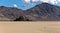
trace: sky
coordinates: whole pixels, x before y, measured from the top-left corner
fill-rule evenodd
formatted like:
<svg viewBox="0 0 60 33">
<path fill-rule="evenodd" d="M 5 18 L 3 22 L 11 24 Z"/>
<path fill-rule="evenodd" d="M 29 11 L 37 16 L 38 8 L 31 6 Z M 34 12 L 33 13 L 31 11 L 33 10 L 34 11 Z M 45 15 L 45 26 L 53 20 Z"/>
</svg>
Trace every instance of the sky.
<svg viewBox="0 0 60 33">
<path fill-rule="evenodd" d="M 49 3 L 55 5 L 60 6 L 60 0 L 0 0 L 0 6 L 13 7 L 20 8 L 18 9 L 26 10 L 33 7 L 38 4 L 44 2 Z"/>
</svg>

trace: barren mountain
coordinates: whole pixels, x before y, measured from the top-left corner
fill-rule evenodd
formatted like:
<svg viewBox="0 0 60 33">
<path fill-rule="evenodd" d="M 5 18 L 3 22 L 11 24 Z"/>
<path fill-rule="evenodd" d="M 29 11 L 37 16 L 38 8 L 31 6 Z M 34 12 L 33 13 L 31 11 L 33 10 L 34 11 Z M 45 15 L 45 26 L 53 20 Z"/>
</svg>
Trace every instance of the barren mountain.
<svg viewBox="0 0 60 33">
<path fill-rule="evenodd" d="M 12 8 L 8 7 L 0 6 L 0 19 L 3 20 L 3 19 L 6 20 L 15 20 L 15 19 L 20 17 L 18 16 L 22 16 L 20 15 L 24 14 L 22 10 L 16 8 Z"/>
<path fill-rule="evenodd" d="M 60 20 L 60 7 L 58 6 L 56 6 L 51 4 L 45 3 L 41 3 L 43 4 L 36 5 L 36 6 L 32 8 L 27 10 L 26 12 L 26 16 L 30 19 L 36 21 L 51 21 L 49 20 L 53 21 L 57 20 L 55 21 Z"/>
<path fill-rule="evenodd" d="M 10 20 L 14 21 L 12 20 L 17 21 L 59 21 L 60 19 L 60 7 L 58 6 L 57 6 L 50 4 L 46 3 L 42 3 L 42 4 L 37 5 L 34 7 L 27 10 L 23 10 L 12 7 L 13 8 L 9 7 L 0 6 L 0 20 Z"/>
</svg>

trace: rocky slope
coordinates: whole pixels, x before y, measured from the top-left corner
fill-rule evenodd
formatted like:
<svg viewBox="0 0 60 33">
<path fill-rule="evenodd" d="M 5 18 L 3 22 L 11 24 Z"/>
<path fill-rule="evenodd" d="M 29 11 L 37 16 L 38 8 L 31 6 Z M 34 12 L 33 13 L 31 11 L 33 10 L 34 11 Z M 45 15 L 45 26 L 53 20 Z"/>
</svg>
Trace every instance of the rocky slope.
<svg viewBox="0 0 60 33">
<path fill-rule="evenodd" d="M 16 8 L 12 8 L 1 6 L 0 7 L 0 17 L 2 21 L 3 19 L 6 20 L 16 20 L 14 19 L 19 18 L 19 15 L 20 17 L 23 13 L 24 14 L 22 10 Z"/>
<path fill-rule="evenodd" d="M 26 16 L 30 19 L 36 21 L 51 21 L 49 20 L 53 21 L 57 20 L 55 21 L 60 20 L 60 7 L 58 6 L 53 5 L 46 3 L 41 3 L 43 4 L 36 5 L 36 6 L 32 8 L 27 10 L 26 12 Z"/>
</svg>

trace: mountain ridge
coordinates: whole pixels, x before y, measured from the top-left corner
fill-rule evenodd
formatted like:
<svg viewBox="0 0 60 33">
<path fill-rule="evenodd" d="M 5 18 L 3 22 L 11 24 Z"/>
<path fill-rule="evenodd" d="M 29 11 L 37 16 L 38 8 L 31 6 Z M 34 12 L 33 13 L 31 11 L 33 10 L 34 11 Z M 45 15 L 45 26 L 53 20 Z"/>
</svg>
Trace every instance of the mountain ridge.
<svg viewBox="0 0 60 33">
<path fill-rule="evenodd" d="M 58 12 L 60 14 L 60 7 L 59 6 L 55 6 L 51 4 L 48 4 L 48 3 L 42 3 L 42 4 L 37 5 L 36 6 L 30 9 L 27 10 L 27 12 L 29 14 L 29 12 L 32 13 L 32 16 L 34 14 L 38 16 L 34 16 L 38 18 L 33 18 L 37 20 L 59 20 L 60 18 L 59 17 L 57 17 Z M 55 14 L 56 14 L 56 15 Z M 33 17 L 33 16 L 32 17 Z M 39 16 L 39 17 L 38 17 Z"/>
<path fill-rule="evenodd" d="M 27 10 L 21 10 L 21 9 L 15 8 L 13 7 L 14 8 L 4 7 L 4 6 L 0 6 L 0 14 L 2 14 L 2 15 L 0 15 L 0 18 L 2 16 L 2 18 L 4 17 L 5 19 L 4 20 L 11 20 L 11 21 L 55 21 L 55 20 L 57 21 L 60 20 L 60 7 L 59 6 L 55 6 L 56 5 L 48 4 L 48 3 L 44 3 L 34 6 L 34 7 Z M 2 15 L 3 15 L 3 16 Z M 2 19 L 1 19 L 2 20 Z"/>
</svg>

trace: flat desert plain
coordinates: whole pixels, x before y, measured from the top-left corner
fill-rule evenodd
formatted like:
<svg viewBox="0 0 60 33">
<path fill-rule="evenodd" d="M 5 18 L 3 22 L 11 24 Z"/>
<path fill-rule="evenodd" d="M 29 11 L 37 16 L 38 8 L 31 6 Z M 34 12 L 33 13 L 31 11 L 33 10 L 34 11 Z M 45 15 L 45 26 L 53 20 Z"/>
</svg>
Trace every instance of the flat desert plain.
<svg viewBox="0 0 60 33">
<path fill-rule="evenodd" d="M 51 22 L 0 22 L 0 33 L 60 33 L 60 22 L 53 22 L 49 21 Z"/>
</svg>

